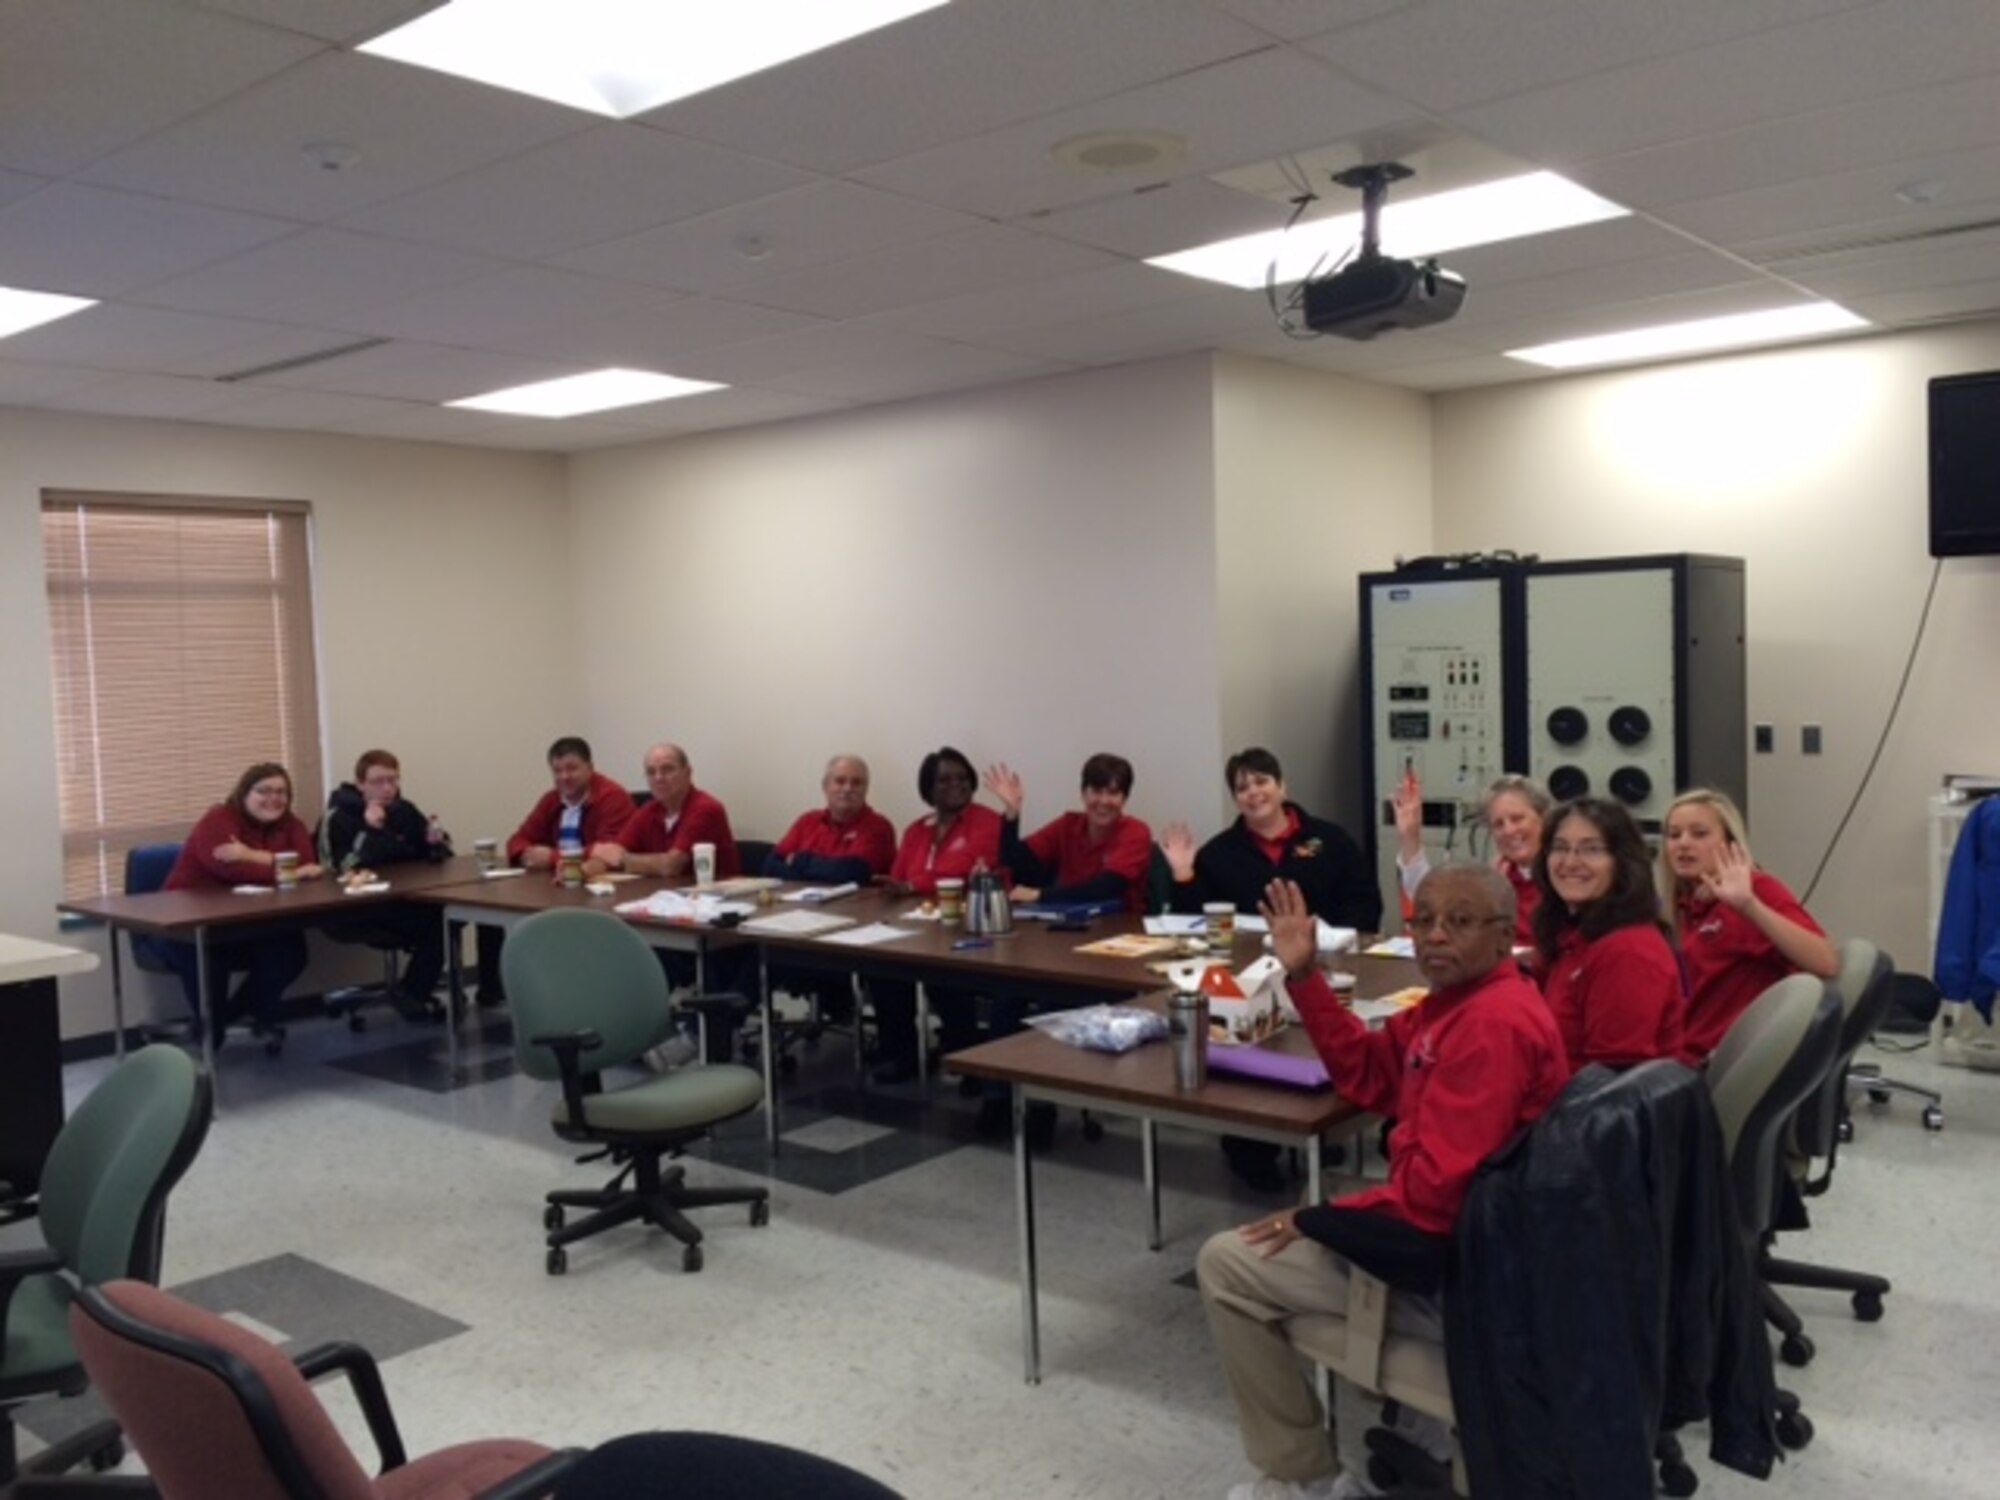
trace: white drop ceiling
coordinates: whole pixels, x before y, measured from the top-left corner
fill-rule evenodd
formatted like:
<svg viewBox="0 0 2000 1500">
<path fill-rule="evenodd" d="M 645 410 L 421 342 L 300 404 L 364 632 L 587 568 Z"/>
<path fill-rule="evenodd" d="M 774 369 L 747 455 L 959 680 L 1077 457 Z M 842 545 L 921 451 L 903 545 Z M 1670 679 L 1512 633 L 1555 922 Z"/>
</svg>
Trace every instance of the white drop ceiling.
<svg viewBox="0 0 2000 1500">
<path fill-rule="evenodd" d="M 1428 391 L 1536 378 L 1504 348 L 1828 296 L 1886 328 L 2000 314 L 2000 2 L 1982 0 L 967 0 L 623 123 L 358 54 L 355 45 L 431 7 L 413 0 L 0 0 L 0 284 L 100 298 L 102 306 L 0 343 L 0 404 L 566 452 L 774 420 L 1190 350 L 1223 349 Z M 1438 187 L 1503 166 L 1552 168 L 1635 210 L 1633 218 L 1447 255 L 1472 291 L 1454 323 L 1366 343 L 1285 338 L 1258 293 L 1217 288 L 1142 264 L 1145 257 L 1282 222 L 1282 160 L 1308 169 L 1329 214 L 1355 206 L 1326 172 L 1381 156 L 1405 158 Z M 506 418 L 438 403 L 614 363 L 731 383 L 732 389 L 568 423 Z M 1092 175 L 1056 161 L 1050 148 L 1086 132 L 1167 132 L 1187 151 L 1150 175 Z M 388 344 L 230 383 L 216 377 L 375 337 Z M 304 150 L 319 143 L 352 150 L 346 170 L 324 171 Z"/>
</svg>

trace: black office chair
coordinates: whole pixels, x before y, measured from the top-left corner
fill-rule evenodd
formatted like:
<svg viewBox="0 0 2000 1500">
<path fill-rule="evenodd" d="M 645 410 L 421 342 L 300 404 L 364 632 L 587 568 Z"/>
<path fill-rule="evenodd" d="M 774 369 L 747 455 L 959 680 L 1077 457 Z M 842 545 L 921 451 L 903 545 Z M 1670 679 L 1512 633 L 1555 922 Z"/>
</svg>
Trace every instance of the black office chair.
<svg viewBox="0 0 2000 1500">
<path fill-rule="evenodd" d="M 336 1019 L 345 1018 L 350 1029 L 358 1034 L 368 1027 L 364 1008 L 375 1003 L 394 1005 L 398 1002 L 399 960 L 405 950 L 403 937 L 392 929 L 356 918 L 326 922 L 321 929 L 334 942 L 362 945 L 377 950 L 382 960 L 382 976 L 379 983 L 345 986 L 328 991 L 322 1000 L 326 1015 Z"/>
<path fill-rule="evenodd" d="M 663 1165 L 718 1124 L 756 1109 L 764 1101 L 761 1075 L 729 1063 L 684 1068 L 608 1089 L 605 1071 L 637 1062 L 671 1033 L 674 1023 L 667 981 L 650 948 L 631 928 L 602 910 L 558 909 L 532 915 L 513 928 L 501 958 L 512 1011 L 515 1053 L 522 1072 L 536 1079 L 560 1080 L 563 1095 L 552 1110 L 552 1127 L 561 1139 L 601 1147 L 579 1161 L 611 1157 L 620 1170 L 604 1188 L 592 1191 L 552 1191 L 546 1195 L 547 1271 L 558 1276 L 567 1270 L 566 1245 L 635 1219 L 657 1225 L 682 1242 L 684 1270 L 702 1269 L 702 1233 L 681 1210 L 695 1207 L 747 1203 L 753 1226 L 768 1223 L 768 1189 L 762 1187 L 688 1188 L 682 1167 Z M 566 1223 L 566 1208 L 591 1210 L 581 1221 Z"/>
<path fill-rule="evenodd" d="M 857 1051 L 865 1049 L 862 1005 L 850 976 L 818 972 L 775 963 L 771 967 L 771 984 L 808 1001 L 808 1011 L 804 1019 L 776 1021 L 777 1042 L 776 1065 L 787 1077 L 795 1074 L 799 1063 L 795 1049 L 815 1051 L 825 1034 L 851 1031 Z M 766 840 L 737 840 L 741 867 L 744 876 L 761 876 L 776 844 Z M 752 1065 L 757 1061 L 763 1038 L 755 1030 L 744 1030 L 740 1054 Z M 743 989 L 755 988 L 746 982 Z M 731 1017 L 739 1023 L 744 1017 Z"/>
<path fill-rule="evenodd" d="M 1842 1001 L 1842 1019 L 1839 1048 L 1826 1076 L 1800 1108 L 1794 1120 L 1793 1149 L 1802 1160 L 1799 1175 L 1776 1185 L 1781 1196 L 1796 1191 L 1802 1197 L 1820 1196 L 1830 1185 L 1840 1143 L 1838 1124 L 1842 1113 L 1849 1063 L 1861 1043 L 1876 1030 L 1892 999 L 1893 966 L 1889 958 L 1865 940 L 1851 939 L 1841 945 L 1841 970 L 1829 991 Z M 1890 1282 L 1879 1275 L 1822 1267 L 1781 1259 L 1771 1253 L 1776 1233 L 1767 1233 L 1759 1250 L 1759 1270 L 1765 1284 L 1766 1318 L 1781 1333 L 1780 1355 L 1788 1365 L 1804 1367 L 1816 1352 L 1799 1316 L 1774 1289 L 1779 1285 L 1851 1292 L 1855 1317 L 1866 1322 L 1879 1321 Z M 1807 1175 L 1811 1159 L 1824 1159 L 1826 1166 L 1817 1179 Z"/>
<path fill-rule="evenodd" d="M 1924 1038 L 1904 1044 L 1879 1044 L 1894 1050 L 1912 1050 L 1925 1044 L 1943 1001 L 1937 986 L 1929 976 L 1900 971 L 1891 977 L 1891 996 L 1888 1009 L 1874 1036 Z M 1854 1062 L 1848 1069 L 1849 1088 L 1862 1090 L 1873 1105 L 1886 1106 L 1897 1093 L 1926 1101 L 1921 1117 L 1925 1130 L 1942 1131 L 1945 1121 L 1941 1092 L 1888 1077 L 1879 1062 Z M 1852 1139 L 1852 1117 L 1842 1118 L 1840 1139 Z"/>
</svg>

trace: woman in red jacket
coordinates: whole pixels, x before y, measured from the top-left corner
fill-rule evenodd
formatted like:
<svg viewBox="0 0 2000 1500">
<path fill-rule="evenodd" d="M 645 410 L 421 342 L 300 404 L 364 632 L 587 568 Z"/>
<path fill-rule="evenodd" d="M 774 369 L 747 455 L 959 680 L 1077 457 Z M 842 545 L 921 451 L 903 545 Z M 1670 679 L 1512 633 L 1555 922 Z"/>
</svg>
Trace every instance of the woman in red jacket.
<svg viewBox="0 0 2000 1500">
<path fill-rule="evenodd" d="M 1549 833 L 1535 862 L 1535 878 L 1541 897 L 1533 924 L 1544 995 L 1562 1036 L 1573 1072 L 1594 1061 L 1617 1067 L 1681 1053 L 1685 1015 L 1685 992 L 1679 964 L 1663 928 L 1648 850 L 1632 815 L 1619 803 L 1585 797 L 1559 805 L 1548 820 Z"/>
<path fill-rule="evenodd" d="M 1674 935 L 1687 972 L 1690 995 L 1682 1058 L 1692 1066 L 1702 1066 L 1740 1015 L 1770 984 L 1801 970 L 1829 980 L 1839 972 L 1839 953 L 1820 927 L 1783 883 L 1754 865 L 1741 813 L 1725 794 L 1699 788 L 1681 795 L 1668 807 L 1658 864 L 1658 888 L 1670 915 Z"/>
<path fill-rule="evenodd" d="M 240 776 L 228 799 L 211 807 L 192 828 L 164 885 L 166 891 L 276 885 L 278 855 L 288 853 L 298 857 L 298 879 L 317 879 L 323 873 L 309 828 L 292 812 L 293 784 L 284 766 L 269 762 L 252 765 Z M 233 973 L 244 975 L 232 994 L 208 1010 L 198 990 L 196 951 L 191 944 L 163 943 L 183 984 L 199 1023 L 205 1016 L 218 1045 L 229 1022 L 247 1013 L 273 1051 L 282 1046 L 284 1032 L 278 1020 L 283 993 L 308 967 L 307 945 L 302 932 L 286 929 L 207 945 L 210 976 L 224 984 Z"/>
</svg>

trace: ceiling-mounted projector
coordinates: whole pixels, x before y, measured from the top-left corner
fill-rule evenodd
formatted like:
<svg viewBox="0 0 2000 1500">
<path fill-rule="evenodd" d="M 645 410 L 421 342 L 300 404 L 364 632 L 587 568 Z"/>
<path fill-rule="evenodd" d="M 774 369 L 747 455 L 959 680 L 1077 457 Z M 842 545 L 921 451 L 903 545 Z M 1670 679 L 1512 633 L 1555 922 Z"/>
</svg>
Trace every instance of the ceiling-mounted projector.
<svg viewBox="0 0 2000 1500">
<path fill-rule="evenodd" d="M 1354 262 L 1331 274 L 1308 282 L 1300 289 L 1305 326 L 1313 331 L 1366 341 L 1387 330 L 1421 328 L 1449 320 L 1461 309 L 1467 292 L 1464 279 L 1438 266 L 1435 260 L 1413 261 L 1384 256 L 1380 250 L 1380 215 L 1390 183 L 1415 175 L 1400 163 L 1377 163 L 1354 168 L 1334 176 L 1334 182 L 1363 192 L 1363 238 Z"/>
</svg>

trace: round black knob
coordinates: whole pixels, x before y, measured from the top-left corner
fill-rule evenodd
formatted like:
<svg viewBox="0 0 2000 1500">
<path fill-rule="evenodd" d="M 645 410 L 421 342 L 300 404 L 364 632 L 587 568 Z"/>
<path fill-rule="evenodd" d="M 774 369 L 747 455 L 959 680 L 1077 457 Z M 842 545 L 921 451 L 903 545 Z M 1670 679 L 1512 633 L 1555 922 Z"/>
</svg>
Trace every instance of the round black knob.
<svg viewBox="0 0 2000 1500">
<path fill-rule="evenodd" d="M 1610 778 L 1610 790 L 1619 801 L 1629 806 L 1638 806 L 1648 800 L 1652 792 L 1653 784 L 1648 773 L 1638 767 L 1626 766 L 1615 771 Z"/>
<path fill-rule="evenodd" d="M 1644 709 L 1628 705 L 1614 709 L 1608 720 L 1608 730 L 1614 740 L 1626 747 L 1640 746 L 1650 735 L 1652 727 L 1650 717 Z"/>
<path fill-rule="evenodd" d="M 1562 765 L 1553 770 L 1548 777 L 1548 787 L 1552 796 L 1559 801 L 1567 801 L 1584 796 L 1590 791 L 1590 780 L 1586 772 L 1574 765 Z"/>
<path fill-rule="evenodd" d="M 1580 743 L 1588 733 L 1589 723 L 1587 716 L 1579 709 L 1568 705 L 1552 711 L 1548 717 L 1546 727 L 1551 738 L 1559 745 L 1572 746 Z"/>
</svg>

